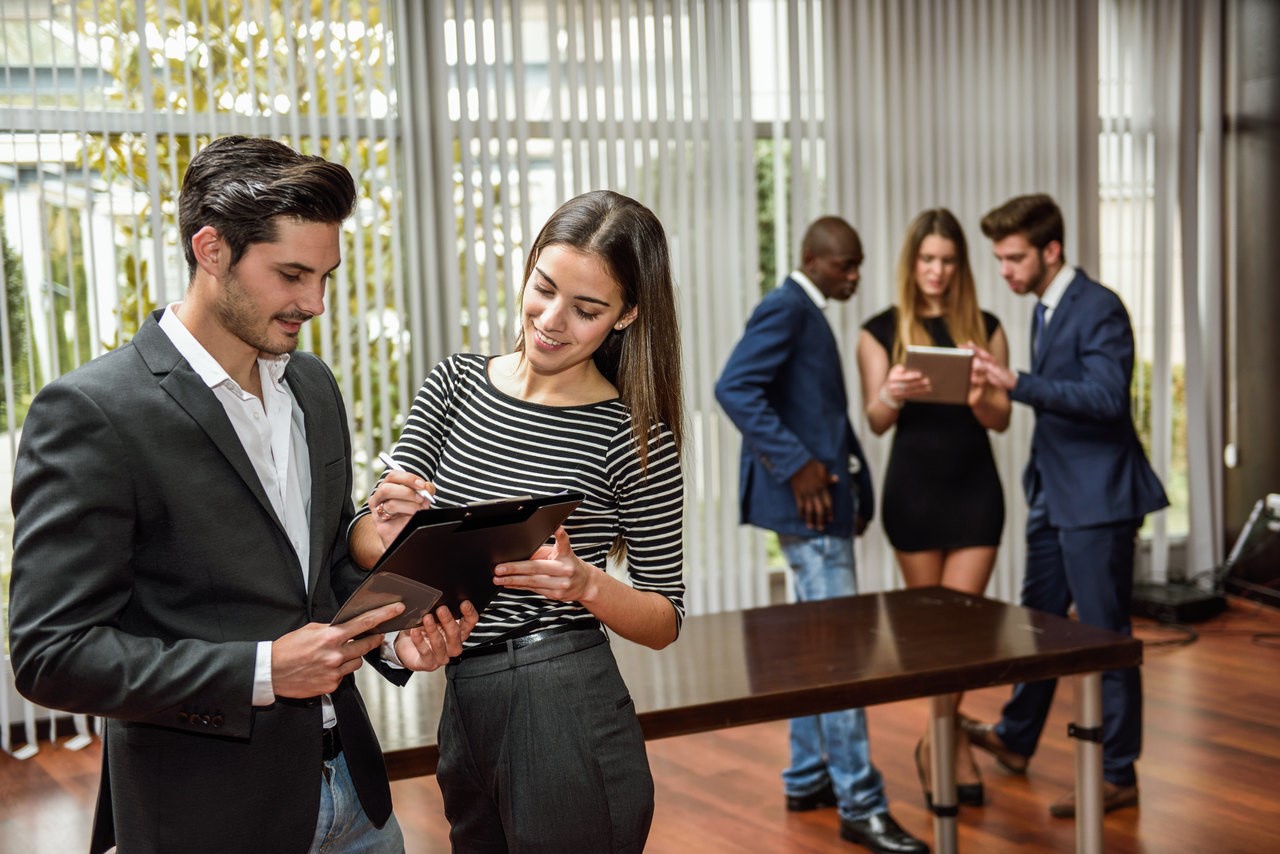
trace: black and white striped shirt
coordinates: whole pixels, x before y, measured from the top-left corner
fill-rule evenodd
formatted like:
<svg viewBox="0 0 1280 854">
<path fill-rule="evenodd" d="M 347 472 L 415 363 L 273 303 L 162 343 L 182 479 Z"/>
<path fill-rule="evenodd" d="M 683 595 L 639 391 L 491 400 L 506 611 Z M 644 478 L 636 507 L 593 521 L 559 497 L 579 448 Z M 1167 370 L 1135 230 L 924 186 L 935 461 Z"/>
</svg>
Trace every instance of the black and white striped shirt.
<svg viewBox="0 0 1280 854">
<path fill-rule="evenodd" d="M 683 547 L 682 540 L 683 480 L 679 457 L 666 425 L 656 425 L 650 435 L 647 473 L 643 468 L 632 436 L 630 411 L 618 398 L 582 406 L 557 407 L 530 403 L 502 393 L 488 378 L 488 357 L 458 353 L 437 365 L 418 392 L 392 456 L 408 470 L 436 484 L 439 507 L 521 495 L 578 491 L 586 498 L 564 523 L 575 553 L 587 564 L 603 569 L 611 545 L 620 534 L 627 548 L 626 569 L 634 588 L 658 593 L 671 601 L 679 624 L 684 614 Z M 471 647 L 499 637 L 594 618 L 578 602 L 558 602 L 525 590 L 503 590 L 484 612 L 466 645 Z"/>
</svg>

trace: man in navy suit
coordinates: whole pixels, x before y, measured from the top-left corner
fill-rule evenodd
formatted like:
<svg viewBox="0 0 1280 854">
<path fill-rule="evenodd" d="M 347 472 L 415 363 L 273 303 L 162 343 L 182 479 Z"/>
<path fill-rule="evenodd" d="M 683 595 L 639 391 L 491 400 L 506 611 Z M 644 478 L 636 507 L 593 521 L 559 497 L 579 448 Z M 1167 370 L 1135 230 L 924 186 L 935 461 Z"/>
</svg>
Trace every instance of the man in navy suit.
<svg viewBox="0 0 1280 854">
<path fill-rule="evenodd" d="M 784 555 L 793 569 L 797 600 L 816 600 L 856 594 L 853 541 L 874 515 L 871 477 L 849 417 L 847 396 L 836 339 L 823 312 L 830 300 L 846 301 L 856 292 L 863 253 L 858 233 L 840 217 L 824 217 L 811 224 L 802 241 L 802 266 L 759 303 L 716 384 L 716 398 L 743 436 L 740 488 L 741 521 L 776 532 Z M 791 720 L 791 766 L 783 774 L 788 810 L 799 811 L 839 805 L 842 837 L 878 852 L 927 852 L 927 846 L 900 828 L 889 813 L 880 774 L 870 762 L 865 715 L 860 708 Z"/>
<path fill-rule="evenodd" d="M 1048 195 L 1017 196 L 984 216 L 981 230 L 992 240 L 1002 276 L 1015 293 L 1036 295 L 1030 372 L 1013 373 L 979 350 L 977 369 L 985 371 L 990 381 L 1009 390 L 1011 399 L 1034 407 L 1036 415 L 1030 458 L 1023 477 L 1028 503 L 1027 562 L 1021 597 L 1023 606 L 1063 616 L 1073 601 L 1080 621 L 1129 635 L 1135 540 L 1144 515 L 1169 505 L 1163 489 L 1147 460 L 1131 418 L 1130 387 L 1134 361 L 1133 334 L 1128 314 L 1118 295 L 1065 262 L 1062 212 Z M 1142 701 L 1139 669 L 1132 668 L 1103 674 L 1104 810 L 1137 805 L 1138 789 L 1134 764 L 1140 754 Z M 970 742 L 991 753 L 1007 770 L 1023 774 L 1041 735 L 1057 681 L 1051 681 L 1017 685 L 996 725 L 960 720 Z M 1052 815 L 1072 818 L 1076 811 L 1071 793 L 1050 806 Z"/>
</svg>

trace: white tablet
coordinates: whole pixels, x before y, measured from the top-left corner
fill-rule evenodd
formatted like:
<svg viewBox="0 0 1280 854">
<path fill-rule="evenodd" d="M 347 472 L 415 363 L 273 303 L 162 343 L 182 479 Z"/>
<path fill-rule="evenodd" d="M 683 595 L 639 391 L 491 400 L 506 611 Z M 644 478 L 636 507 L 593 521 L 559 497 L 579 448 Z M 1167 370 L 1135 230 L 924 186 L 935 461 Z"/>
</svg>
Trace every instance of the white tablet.
<svg viewBox="0 0 1280 854">
<path fill-rule="evenodd" d="M 909 398 L 914 401 L 951 404 L 966 404 L 969 390 L 971 365 L 974 354 L 973 349 L 908 345 L 905 363 L 906 368 L 919 371 L 929 379 L 932 385 L 931 392 Z"/>
</svg>

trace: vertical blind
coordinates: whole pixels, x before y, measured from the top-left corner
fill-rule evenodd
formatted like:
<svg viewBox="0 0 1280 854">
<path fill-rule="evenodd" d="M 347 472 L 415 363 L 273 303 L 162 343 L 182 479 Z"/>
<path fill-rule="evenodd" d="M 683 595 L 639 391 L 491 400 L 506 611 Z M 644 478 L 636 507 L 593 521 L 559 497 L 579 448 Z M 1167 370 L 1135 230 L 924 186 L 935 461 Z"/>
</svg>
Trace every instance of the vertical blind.
<svg viewBox="0 0 1280 854">
<path fill-rule="evenodd" d="M 0 66 L 5 70 L 0 99 L 0 231 L 6 299 L 0 302 L 0 357 L 3 370 L 3 491 L 6 496 L 23 415 L 38 387 L 130 338 L 151 310 L 181 298 L 188 279 L 176 229 L 178 183 L 192 154 L 213 137 L 235 133 L 270 137 L 347 165 L 361 190 L 358 211 L 343 231 L 343 263 L 334 276 L 326 313 L 304 333 L 303 345 L 320 353 L 334 368 L 345 397 L 356 447 L 357 480 L 363 490 L 373 475 L 368 463 L 390 440 L 409 397 L 404 358 L 412 339 L 404 327 L 403 200 L 398 148 L 403 144 L 396 118 L 395 47 L 386 0 L 206 0 L 202 2 L 97 0 L 0 4 Z M 0 680 L 0 737 L 8 744 L 13 700 L 8 672 Z M 6 605 L 12 522 L 6 500 L 0 561 Z"/>
<path fill-rule="evenodd" d="M 1193 0 L 907 0 L 471 0 L 95 0 L 0 4 L 0 210 L 7 300 L 0 301 L 5 491 L 26 405 L 40 385 L 130 337 L 150 309 L 182 297 L 185 279 L 173 203 L 186 163 L 204 141 L 229 132 L 269 136 L 347 164 L 361 188 L 359 209 L 342 233 L 344 258 L 323 315 L 303 342 L 332 364 L 348 401 L 360 494 L 371 484 L 373 456 L 394 440 L 412 394 L 434 363 L 453 351 L 502 352 L 511 346 L 524 249 L 555 206 L 588 188 L 614 188 L 650 205 L 668 228 L 678 288 L 688 414 L 686 547 L 690 611 L 702 613 L 762 604 L 777 594 L 778 560 L 765 535 L 737 524 L 738 435 L 713 402 L 712 384 L 754 305 L 796 263 L 799 235 L 813 217 L 838 212 L 860 229 L 867 255 L 859 296 L 830 315 L 842 348 L 856 414 L 860 409 L 853 352 L 862 321 L 891 303 L 893 266 L 908 221 L 924 207 L 948 206 L 966 227 L 982 304 L 1000 318 L 1010 338 L 1013 366 L 1025 368 L 1031 304 L 1007 293 L 976 224 L 982 213 L 1012 195 L 1041 190 L 1055 195 L 1067 215 L 1067 258 L 1117 288 L 1135 316 L 1156 467 L 1171 482 L 1182 465 L 1207 491 L 1185 489 L 1197 564 L 1216 554 L 1218 372 L 1208 331 L 1217 320 L 1216 264 L 1203 210 L 1213 210 L 1215 51 L 1212 4 Z M 990 595 L 1015 601 L 1021 577 L 1024 504 L 1017 484 L 1030 439 L 1030 415 L 1018 406 L 1011 430 L 993 439 L 1009 516 Z M 901 585 L 878 523 L 858 542 L 863 591 Z M 1155 525 L 1156 569 L 1181 529 L 1172 519 Z M 876 439 L 860 429 L 880 480 L 890 438 Z M 1181 371 L 1195 417 L 1172 391 Z M 0 725 L 8 738 L 9 704 L 0 696 Z M 5 534 L 0 567 L 7 578 L 9 537 Z"/>
<path fill-rule="evenodd" d="M 1097 35 L 1092 6 L 1064 0 L 1029 3 L 984 0 L 932 3 L 865 0 L 827 5 L 825 27 L 834 57 L 825 85 L 826 116 L 841 132 L 830 139 L 825 196 L 814 199 L 809 214 L 825 208 L 842 212 L 861 232 L 867 258 L 858 295 L 838 320 L 848 376 L 857 377 L 854 351 L 861 323 L 895 301 L 894 271 L 908 223 L 925 208 L 948 207 L 964 227 L 981 306 L 999 318 L 1010 342 L 1010 367 L 1027 371 L 1032 302 L 1012 295 L 1000 277 L 978 224 L 984 213 L 1012 196 L 1032 192 L 1050 192 L 1066 217 L 1068 259 L 1093 271 L 1096 188 L 1089 183 L 1096 157 L 1096 123 L 1090 120 L 1088 93 L 1096 89 L 1096 66 L 1089 61 Z M 993 449 L 1005 494 L 1006 522 L 988 594 L 1009 601 L 1017 600 L 1025 554 L 1022 533 L 1025 515 L 1020 476 L 1029 449 L 1032 417 L 1027 407 L 1016 405 L 1010 428 L 1002 435 L 992 434 Z M 860 540 L 863 589 L 890 589 L 901 585 L 891 549 L 876 525 L 876 534 Z M 860 433 L 879 487 L 883 480 L 893 433 L 876 439 L 864 424 Z"/>
</svg>

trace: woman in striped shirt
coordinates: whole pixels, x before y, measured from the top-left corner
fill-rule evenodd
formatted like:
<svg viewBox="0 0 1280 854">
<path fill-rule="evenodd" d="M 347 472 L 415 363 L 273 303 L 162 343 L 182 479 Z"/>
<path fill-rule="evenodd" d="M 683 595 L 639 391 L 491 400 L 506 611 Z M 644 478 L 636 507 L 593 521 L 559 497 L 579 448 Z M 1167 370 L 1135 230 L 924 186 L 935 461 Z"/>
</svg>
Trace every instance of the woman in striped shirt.
<svg viewBox="0 0 1280 854">
<path fill-rule="evenodd" d="M 365 566 L 371 566 L 424 502 L 415 490 L 429 488 L 440 506 L 529 494 L 581 492 L 586 498 L 548 543 L 529 559 L 495 566 L 494 580 L 501 592 L 480 616 L 461 656 L 448 666 L 437 772 L 455 851 L 642 851 L 653 812 L 653 784 L 635 711 L 602 629 L 657 649 L 675 641 L 684 612 L 681 445 L 682 410 L 679 336 L 666 238 L 659 220 L 640 203 L 615 193 L 598 190 L 572 199 L 553 214 L 530 250 L 520 297 L 520 327 L 514 352 L 493 358 L 459 353 L 434 368 L 418 394 L 392 455 L 407 472 L 387 472 L 351 531 L 352 554 Z M 626 569 L 627 582 L 605 571 L 610 561 Z"/>
</svg>

